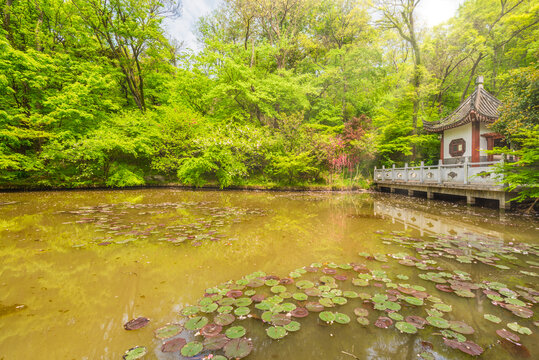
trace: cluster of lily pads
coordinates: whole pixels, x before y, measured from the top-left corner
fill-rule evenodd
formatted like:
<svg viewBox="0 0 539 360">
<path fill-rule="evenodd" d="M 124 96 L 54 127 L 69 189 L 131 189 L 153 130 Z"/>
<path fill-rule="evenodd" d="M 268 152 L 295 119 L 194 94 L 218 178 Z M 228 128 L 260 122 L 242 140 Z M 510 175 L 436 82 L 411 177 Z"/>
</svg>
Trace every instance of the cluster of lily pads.
<svg viewBox="0 0 539 360">
<path fill-rule="evenodd" d="M 224 226 L 243 221 L 251 216 L 265 216 L 267 211 L 260 209 L 247 209 L 236 207 L 220 207 L 211 202 L 166 202 L 168 203 L 146 204 L 118 203 L 84 207 L 69 211 L 63 211 L 59 213 L 77 216 L 77 220 L 65 222 L 63 224 L 91 224 L 95 225 L 95 231 L 104 234 L 97 241 L 98 245 L 123 244 L 140 239 L 149 239 L 176 244 L 189 243 L 194 246 L 200 246 L 204 240 L 216 241 L 226 238 L 219 232 Z M 73 247 L 81 247 L 86 244 L 77 244 Z M 142 221 L 132 221 L 136 218 Z"/>
<path fill-rule="evenodd" d="M 200 355 L 214 359 L 240 359 L 249 355 L 254 347 L 245 325 L 262 324 L 268 337 L 276 341 L 302 329 L 302 318 L 316 316 L 319 324 L 328 326 L 351 324 L 366 327 L 372 323 L 377 328 L 395 330 L 405 334 L 418 334 L 423 338 L 442 336 L 444 346 L 472 356 L 481 355 L 488 344 L 482 343 L 485 334 L 476 334 L 476 329 L 452 314 L 451 294 L 461 298 L 486 298 L 496 308 L 504 309 L 519 319 L 500 326 L 495 332 L 504 348 L 511 353 L 530 355 L 528 350 L 521 342 L 520 336 L 530 336 L 539 324 L 534 317 L 533 307 L 539 300 L 539 291 L 528 286 L 518 285 L 513 289 L 499 281 L 474 281 L 469 273 L 458 269 L 446 270 L 435 258 L 445 257 L 449 259 L 477 261 L 494 266 L 500 271 L 506 270 L 498 264 L 498 260 L 512 261 L 515 253 L 538 256 L 537 247 L 527 244 L 505 245 L 496 241 L 492 244 L 486 239 L 475 241 L 446 237 L 423 240 L 396 235 L 383 239 L 416 250 L 418 257 L 404 252 L 385 254 L 360 253 L 361 260 L 353 263 L 316 263 L 291 271 L 285 278 L 256 271 L 236 281 L 231 281 L 208 289 L 196 305 L 186 307 L 180 312 L 184 320 L 156 329 L 155 336 L 162 341 L 161 352 L 178 352 L 185 357 Z M 420 270 L 416 280 L 405 274 L 390 276 L 385 269 L 389 262 Z M 128 350 L 124 358 L 130 360 L 142 357 L 147 351 L 146 347 L 141 346 Z M 431 342 L 423 341 L 428 345 L 417 355 L 422 359 L 435 359 Z M 148 319 L 138 318 L 125 325 L 127 330 L 148 324 Z M 484 320 L 501 325 L 502 318 L 486 313 Z M 538 267 L 533 261 L 528 261 L 529 267 Z M 433 294 L 427 287 L 435 289 Z"/>
</svg>

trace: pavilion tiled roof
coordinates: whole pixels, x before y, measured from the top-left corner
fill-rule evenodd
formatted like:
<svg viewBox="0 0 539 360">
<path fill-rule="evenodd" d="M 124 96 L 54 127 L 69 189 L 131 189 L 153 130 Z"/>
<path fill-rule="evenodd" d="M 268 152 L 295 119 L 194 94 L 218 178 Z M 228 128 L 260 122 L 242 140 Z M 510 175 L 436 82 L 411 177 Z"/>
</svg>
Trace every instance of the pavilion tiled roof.
<svg viewBox="0 0 539 360">
<path fill-rule="evenodd" d="M 472 94 L 460 104 L 460 106 L 449 115 L 441 120 L 432 122 L 426 121 L 423 122 L 424 129 L 429 132 L 441 132 L 445 130 L 457 127 L 471 122 L 473 118 L 477 119 L 481 122 L 486 123 L 492 123 L 499 118 L 499 113 L 498 109 L 501 103 L 499 100 L 485 90 L 482 86 L 478 86 Z"/>
</svg>

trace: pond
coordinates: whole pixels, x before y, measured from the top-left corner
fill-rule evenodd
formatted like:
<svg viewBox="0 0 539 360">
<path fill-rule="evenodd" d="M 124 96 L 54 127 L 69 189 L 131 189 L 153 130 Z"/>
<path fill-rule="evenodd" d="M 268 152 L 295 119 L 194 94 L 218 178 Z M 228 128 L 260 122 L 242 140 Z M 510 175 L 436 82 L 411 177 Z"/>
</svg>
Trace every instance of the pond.
<svg viewBox="0 0 539 360">
<path fill-rule="evenodd" d="M 477 355 L 484 359 L 539 358 L 537 302 L 539 298 L 539 223 L 535 218 L 500 213 L 495 210 L 396 195 L 362 193 L 201 191 L 169 189 L 142 189 L 138 190 L 5 193 L 0 195 L 0 359 L 67 359 L 120 359 L 130 349 L 140 345 L 127 358 L 146 352 L 145 359 L 181 359 L 186 357 L 222 359 L 244 356 L 248 359 L 465 359 Z"/>
</svg>

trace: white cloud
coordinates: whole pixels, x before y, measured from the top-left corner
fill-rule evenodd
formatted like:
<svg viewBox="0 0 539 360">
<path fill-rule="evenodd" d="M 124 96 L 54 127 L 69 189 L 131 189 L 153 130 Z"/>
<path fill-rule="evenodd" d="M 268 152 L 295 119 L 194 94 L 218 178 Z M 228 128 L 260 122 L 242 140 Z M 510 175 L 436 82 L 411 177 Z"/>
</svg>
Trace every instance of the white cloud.
<svg viewBox="0 0 539 360">
<path fill-rule="evenodd" d="M 183 9 L 181 17 L 174 19 L 167 19 L 164 24 L 166 30 L 170 37 L 180 42 L 184 41 L 185 48 L 198 49 L 199 45 L 194 34 L 197 20 L 201 17 L 207 15 L 217 8 L 219 0 L 183 0 Z"/>
<path fill-rule="evenodd" d="M 183 41 L 186 48 L 197 50 L 201 49 L 194 34 L 196 21 L 201 17 L 207 15 L 217 8 L 220 0 L 183 0 L 183 12 L 181 17 L 176 19 L 169 19 L 165 21 L 165 28 L 170 37 L 179 41 Z M 459 6 L 465 0 L 422 0 L 418 7 L 418 16 L 420 22 L 430 27 L 443 22 L 455 15 Z"/>
</svg>

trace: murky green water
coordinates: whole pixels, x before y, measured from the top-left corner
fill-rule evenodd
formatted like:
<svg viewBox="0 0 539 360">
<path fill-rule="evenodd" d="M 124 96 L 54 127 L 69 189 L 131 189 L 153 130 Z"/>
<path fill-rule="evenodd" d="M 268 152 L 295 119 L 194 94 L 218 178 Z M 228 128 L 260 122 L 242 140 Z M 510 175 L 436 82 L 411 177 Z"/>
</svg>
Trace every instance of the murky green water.
<svg viewBox="0 0 539 360">
<path fill-rule="evenodd" d="M 338 275 L 346 275 L 347 280 L 336 280 L 336 288 L 372 295 L 407 289 L 406 285 L 425 287 L 422 292 L 436 297 L 453 308 L 442 318 L 469 324 L 476 332 L 465 337 L 485 349 L 481 357 L 486 359 L 539 358 L 537 306 L 539 224 L 535 219 L 500 214 L 494 210 L 381 194 L 185 191 L 165 189 L 144 190 L 12 193 L 0 194 L 0 359 L 120 359 L 127 349 L 140 345 L 148 348 L 147 359 L 180 359 L 179 353 L 160 352 L 162 341 L 154 337 L 154 330 L 168 323 L 185 323 L 181 310 L 189 305 L 196 305 L 208 288 L 260 271 L 282 278 L 297 274 L 292 271 L 317 263 L 322 266 L 294 280 L 309 279 L 319 284 L 323 269 L 335 269 Z M 444 344 L 441 329 L 429 325 L 412 335 L 402 333 L 392 325 L 384 330 L 373 325 L 379 316 L 388 316 L 387 311 L 373 309 L 368 299 L 348 298 L 346 304 L 325 309 L 351 316 L 350 324 L 325 324 L 315 312 L 297 320 L 302 328 L 277 341 L 267 337 L 265 330 L 270 326 L 256 319 L 263 312 L 250 305 L 252 316 L 231 324 L 245 327 L 254 347 L 247 359 L 415 359 L 425 350 L 437 359 L 463 359 L 471 357 Z M 501 298 L 514 300 L 527 317 L 515 316 L 511 310 L 491 303 L 494 285 L 472 290 L 473 299 L 437 289 L 435 282 L 419 278 L 420 273 L 464 271 L 469 274 L 469 283 L 501 282 L 516 293 Z M 503 339 L 495 333 L 513 322 L 530 329 L 532 335 L 520 334 L 519 347 Z M 400 314 L 427 317 L 434 303 L 425 299 L 423 306 L 409 305 L 401 295 L 392 299 L 401 305 Z M 375 271 L 367 287 L 353 285 L 351 280 L 363 273 L 336 266 L 351 263 Z M 139 316 L 150 318 L 150 324 L 139 330 L 125 331 L 122 325 Z M 358 307 L 368 308 L 370 326 L 357 324 L 354 309 Z M 435 239 L 440 233 L 462 240 L 455 253 L 447 252 L 449 238 Z M 399 257 L 414 256 L 413 262 L 436 261 L 420 266 L 401 265 Z M 252 290 L 271 296 L 270 287 L 245 288 L 239 283 L 243 291 Z M 502 321 L 496 324 L 483 319 L 485 313 L 497 315 Z M 203 337 L 184 330 L 179 336 L 201 341 Z M 288 293 L 299 292 L 294 284 L 286 285 Z M 304 302 L 286 298 L 282 301 L 304 306 Z M 424 270 L 421 266 L 441 267 L 437 270 Z M 214 313 L 201 313 L 211 321 Z M 209 354 L 203 351 L 198 359 Z"/>
</svg>

